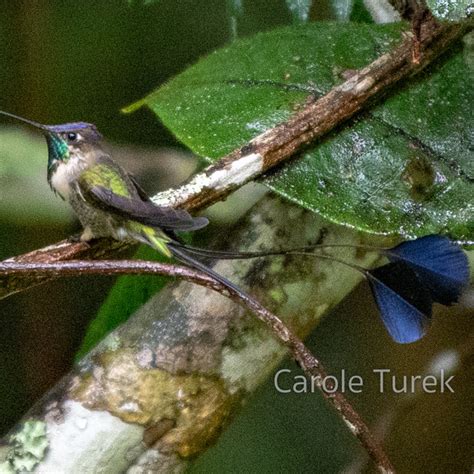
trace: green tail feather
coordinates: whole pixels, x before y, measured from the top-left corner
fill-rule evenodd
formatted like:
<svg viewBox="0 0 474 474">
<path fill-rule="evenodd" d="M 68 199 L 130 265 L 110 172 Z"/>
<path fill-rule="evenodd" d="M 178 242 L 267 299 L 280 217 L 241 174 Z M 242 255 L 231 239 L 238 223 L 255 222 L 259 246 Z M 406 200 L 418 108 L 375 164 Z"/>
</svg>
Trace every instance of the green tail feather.
<svg viewBox="0 0 474 474">
<path fill-rule="evenodd" d="M 172 254 L 167 245 L 171 240 L 164 232 L 159 229 L 153 228 L 133 221 L 129 221 L 128 227 L 133 235 L 134 233 L 138 237 L 138 240 L 141 240 L 147 243 L 167 257 L 171 259 Z"/>
<path fill-rule="evenodd" d="M 144 226 L 142 231 L 145 237 L 150 243 L 151 245 L 167 257 L 170 258 L 173 256 L 168 247 L 167 244 L 170 240 L 162 231 L 150 227 Z"/>
</svg>

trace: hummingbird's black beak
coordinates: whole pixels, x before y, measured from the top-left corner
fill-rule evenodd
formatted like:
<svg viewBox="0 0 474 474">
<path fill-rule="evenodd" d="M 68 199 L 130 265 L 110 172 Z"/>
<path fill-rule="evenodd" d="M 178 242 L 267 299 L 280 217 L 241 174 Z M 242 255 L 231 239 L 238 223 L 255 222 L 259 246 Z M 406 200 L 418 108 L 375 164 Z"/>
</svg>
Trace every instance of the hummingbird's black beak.
<svg viewBox="0 0 474 474">
<path fill-rule="evenodd" d="M 17 120 L 30 125 L 45 132 L 48 132 L 48 128 L 47 126 L 31 120 L 12 114 L 8 112 L 2 111 L 0 109 L 0 115 L 3 115 Z"/>
</svg>

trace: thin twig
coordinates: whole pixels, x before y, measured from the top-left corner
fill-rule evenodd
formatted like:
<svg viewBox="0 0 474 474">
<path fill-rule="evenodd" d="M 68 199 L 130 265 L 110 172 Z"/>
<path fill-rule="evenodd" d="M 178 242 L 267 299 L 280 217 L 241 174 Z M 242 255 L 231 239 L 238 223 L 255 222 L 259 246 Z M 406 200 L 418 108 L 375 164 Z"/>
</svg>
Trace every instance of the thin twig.
<svg viewBox="0 0 474 474">
<path fill-rule="evenodd" d="M 452 43 L 473 27 L 466 24 L 438 24 L 434 19 L 430 18 L 420 25 L 419 50 L 418 65 L 412 62 L 412 34 L 407 32 L 400 45 L 380 57 L 317 100 L 310 103 L 286 122 L 268 130 L 193 177 L 190 181 L 178 188 L 158 194 L 153 198 L 157 204 L 197 211 L 222 199 L 247 182 L 255 179 L 274 167 L 283 163 L 310 142 L 320 138 L 367 106 L 368 102 L 385 91 L 396 83 L 413 75 L 428 65 Z M 91 244 L 63 241 L 57 244 L 14 258 L 15 261 L 42 262 L 54 262 L 82 258 L 102 258 L 112 255 L 116 248 L 110 247 L 110 241 L 98 242 Z M 0 279 L 0 298 L 28 288 L 48 280 L 44 277 L 30 278 L 5 278 Z"/>
<path fill-rule="evenodd" d="M 287 347 L 306 375 L 312 379 L 323 395 L 336 409 L 352 434 L 356 436 L 376 465 L 381 473 L 390 473 L 395 472 L 393 467 L 382 447 L 376 440 L 365 423 L 342 393 L 337 391 L 332 380 L 327 378 L 326 371 L 320 362 L 307 348 L 301 339 L 294 335 L 281 319 L 267 309 L 255 299 L 249 295 L 240 293 L 216 280 L 206 274 L 184 266 L 137 260 L 114 260 L 92 261 L 71 260 L 67 262 L 47 263 L 34 263 L 0 262 L 0 276 L 13 276 L 26 275 L 38 277 L 56 277 L 90 275 L 147 274 L 163 275 L 180 278 L 214 290 L 222 294 L 251 311 L 258 319 L 266 324 L 281 343 Z"/>
</svg>

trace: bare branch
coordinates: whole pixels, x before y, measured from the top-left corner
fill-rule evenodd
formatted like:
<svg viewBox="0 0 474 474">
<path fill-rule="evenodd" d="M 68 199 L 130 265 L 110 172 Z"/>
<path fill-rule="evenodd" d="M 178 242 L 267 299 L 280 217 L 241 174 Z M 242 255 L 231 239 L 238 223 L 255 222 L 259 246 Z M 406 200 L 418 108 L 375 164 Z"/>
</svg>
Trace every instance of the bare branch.
<svg viewBox="0 0 474 474">
<path fill-rule="evenodd" d="M 293 357 L 297 361 L 307 377 L 312 378 L 323 395 L 336 409 L 344 422 L 354 436 L 358 439 L 378 468 L 381 473 L 390 473 L 395 471 L 382 447 L 376 440 L 360 416 L 341 392 L 337 391 L 335 387 L 323 382 L 327 377 L 327 373 L 320 361 L 307 349 L 302 340 L 295 336 L 285 323 L 277 316 L 268 310 L 250 295 L 238 292 L 203 273 L 186 267 L 146 261 L 132 260 L 82 261 L 74 260 L 68 262 L 46 263 L 28 263 L 6 262 L 0 263 L 0 275 L 32 275 L 42 277 L 78 276 L 87 275 L 148 274 L 163 275 L 182 278 L 193 283 L 212 289 L 226 296 L 249 310 L 261 321 L 267 325 L 279 341 L 289 349 Z"/>
<path fill-rule="evenodd" d="M 413 65 L 411 51 L 412 35 L 408 34 L 399 46 L 392 51 L 383 55 L 317 100 L 309 104 L 286 122 L 268 130 L 209 167 L 203 172 L 195 176 L 186 184 L 177 189 L 162 193 L 154 198 L 155 203 L 162 205 L 166 204 L 191 210 L 197 210 L 214 203 L 245 183 L 255 179 L 272 168 L 281 164 L 303 147 L 323 136 L 348 119 L 367 105 L 368 101 L 395 83 L 416 73 L 426 66 L 450 44 L 464 33 L 467 27 L 459 25 L 439 25 L 431 19 L 420 25 L 420 62 Z"/>
<path fill-rule="evenodd" d="M 204 208 L 222 199 L 247 182 L 255 179 L 274 167 L 282 164 L 307 144 L 323 136 L 364 108 L 376 96 L 386 91 L 388 87 L 413 75 L 428 65 L 453 42 L 460 38 L 472 26 L 459 24 L 439 24 L 431 18 L 420 24 L 416 53 L 417 63 L 412 61 L 412 34 L 408 32 L 399 46 L 390 52 L 383 55 L 317 100 L 307 106 L 287 121 L 265 132 L 193 177 L 190 181 L 178 188 L 155 195 L 154 200 L 157 204 L 184 208 L 194 211 Z M 116 248 L 108 242 L 98 242 L 91 245 L 63 241 L 55 245 L 13 259 L 10 261 L 51 262 L 82 258 L 100 258 L 112 255 Z M 45 281 L 44 279 L 3 278 L 0 282 L 0 298 L 4 297 Z"/>
</svg>

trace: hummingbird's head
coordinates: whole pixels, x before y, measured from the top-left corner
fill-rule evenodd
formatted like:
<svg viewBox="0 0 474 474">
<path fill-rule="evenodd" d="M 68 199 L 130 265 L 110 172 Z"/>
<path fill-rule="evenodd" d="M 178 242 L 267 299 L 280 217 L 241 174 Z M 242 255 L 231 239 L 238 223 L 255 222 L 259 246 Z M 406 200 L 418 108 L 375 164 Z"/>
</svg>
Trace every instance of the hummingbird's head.
<svg viewBox="0 0 474 474">
<path fill-rule="evenodd" d="M 48 147 L 48 181 L 51 181 L 51 177 L 57 169 L 59 165 L 66 164 L 71 160 L 76 159 L 82 161 L 86 161 L 88 156 L 95 155 L 89 153 L 100 149 L 100 142 L 102 138 L 95 125 L 89 123 L 79 122 L 56 125 L 46 125 L 0 110 L 0 114 L 13 118 L 32 126 L 41 131 L 45 137 Z"/>
<path fill-rule="evenodd" d="M 48 148 L 48 180 L 60 164 L 65 164 L 74 159 L 81 160 L 86 160 L 89 152 L 98 150 L 100 147 L 100 142 L 102 138 L 95 125 L 82 122 L 66 123 L 68 124 L 42 126 L 42 130 L 47 142 Z"/>
</svg>

